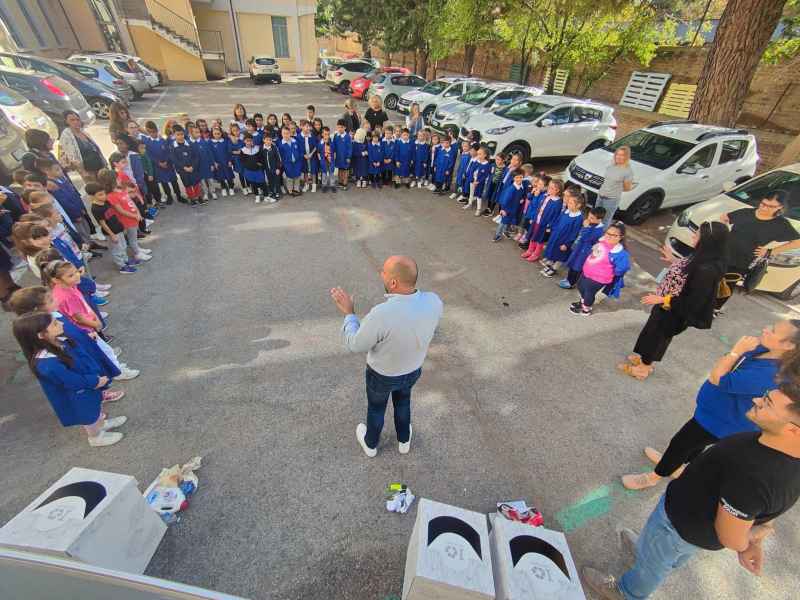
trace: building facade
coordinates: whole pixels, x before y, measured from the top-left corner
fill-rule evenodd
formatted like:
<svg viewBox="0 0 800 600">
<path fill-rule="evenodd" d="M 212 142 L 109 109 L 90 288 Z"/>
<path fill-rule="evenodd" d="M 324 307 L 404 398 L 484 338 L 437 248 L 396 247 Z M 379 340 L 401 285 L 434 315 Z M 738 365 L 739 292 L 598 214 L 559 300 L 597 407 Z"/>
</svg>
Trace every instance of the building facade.
<svg viewBox="0 0 800 600">
<path fill-rule="evenodd" d="M 227 73 L 247 72 L 250 58 L 255 55 L 275 56 L 284 72 L 311 72 L 315 70 L 318 50 L 314 27 L 316 0 L 281 0 L 277 1 L 249 0 L 0 0 L 0 48 L 9 51 L 29 52 L 50 57 L 65 57 L 76 52 L 121 52 L 140 56 L 147 63 L 162 72 L 166 79 L 180 81 L 200 81 L 223 76 Z"/>
</svg>

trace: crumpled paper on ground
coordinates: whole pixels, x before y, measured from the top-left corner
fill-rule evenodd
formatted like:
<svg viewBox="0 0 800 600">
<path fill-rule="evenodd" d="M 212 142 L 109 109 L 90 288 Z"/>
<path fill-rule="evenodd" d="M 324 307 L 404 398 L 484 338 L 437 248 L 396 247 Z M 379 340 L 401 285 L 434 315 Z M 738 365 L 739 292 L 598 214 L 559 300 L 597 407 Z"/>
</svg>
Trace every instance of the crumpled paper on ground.
<svg viewBox="0 0 800 600">
<path fill-rule="evenodd" d="M 405 488 L 407 489 L 394 493 L 390 499 L 386 500 L 386 507 L 389 512 L 395 512 L 405 514 L 409 509 L 415 498 L 415 496 L 411 492 L 410 488 Z"/>
<path fill-rule="evenodd" d="M 202 457 L 196 456 L 189 461 L 181 466 L 176 464 L 171 467 L 162 469 L 157 479 L 157 485 L 161 487 L 178 487 L 182 481 L 189 481 L 193 483 L 196 489 L 199 483 L 199 479 L 194 472 L 202 467 Z"/>
</svg>

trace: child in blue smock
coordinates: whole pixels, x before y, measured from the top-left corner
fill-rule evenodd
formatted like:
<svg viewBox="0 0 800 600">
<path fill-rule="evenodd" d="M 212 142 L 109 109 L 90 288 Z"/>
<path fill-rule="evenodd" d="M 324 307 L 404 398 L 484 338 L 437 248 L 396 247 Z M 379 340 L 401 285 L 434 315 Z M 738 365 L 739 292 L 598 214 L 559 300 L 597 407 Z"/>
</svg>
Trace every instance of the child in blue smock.
<svg viewBox="0 0 800 600">
<path fill-rule="evenodd" d="M 513 181 L 512 185 L 506 187 L 500 195 L 498 201 L 500 208 L 500 215 L 501 219 L 496 230 L 493 242 L 500 242 L 509 225 L 513 224 L 516 212 L 516 207 L 525 195 L 525 190 L 522 184 L 524 174 L 520 169 L 512 173 Z"/>
<path fill-rule="evenodd" d="M 528 207 L 526 216 L 530 219 L 528 233 L 529 245 L 527 251 L 522 254 L 522 258 L 531 262 L 536 262 L 540 258 L 550 234 L 552 226 L 562 209 L 562 201 L 561 196 L 563 189 L 563 182 L 559 179 L 552 179 L 548 185 L 547 192 L 541 200 L 532 200 Z"/>
<path fill-rule="evenodd" d="M 465 200 L 469 195 L 469 187 L 467 179 L 467 170 L 469 166 L 475 159 L 478 150 L 474 149 L 468 140 L 461 141 L 461 151 L 457 163 L 457 167 L 455 177 L 455 190 L 450 196 L 451 199 L 456 199 L 460 202 Z"/>
<path fill-rule="evenodd" d="M 435 192 L 436 188 L 434 181 L 434 169 L 438 152 L 441 148 L 441 137 L 436 133 L 430 133 L 430 151 L 429 184 L 428 189 Z"/>
<path fill-rule="evenodd" d="M 383 184 L 382 179 L 383 166 L 384 162 L 383 147 L 379 132 L 373 131 L 371 134 L 371 141 L 367 144 L 368 160 L 368 171 L 371 184 L 373 188 L 382 188 Z"/>
<path fill-rule="evenodd" d="M 199 161 L 199 165 L 198 170 L 204 201 L 211 199 L 217 199 L 215 179 L 215 164 L 213 152 L 212 152 L 210 139 L 204 139 L 199 127 L 190 125 L 189 128 L 190 141 L 196 149 Z"/>
<path fill-rule="evenodd" d="M 488 149 L 484 147 L 480 147 L 477 151 L 476 158 L 471 176 L 468 181 L 470 186 L 469 199 L 464 209 L 468 209 L 472 206 L 473 202 L 477 202 L 475 216 L 480 216 L 483 210 L 484 194 L 484 189 L 490 177 L 493 165 L 488 159 Z"/>
<path fill-rule="evenodd" d="M 410 139 L 410 131 L 406 128 L 401 129 L 400 137 L 395 143 L 393 151 L 393 160 L 395 172 L 395 188 L 402 184 L 410 188 L 409 178 L 411 174 L 412 165 L 414 156 L 414 145 Z"/>
<path fill-rule="evenodd" d="M 572 289 L 578 281 L 584 264 L 590 253 L 592 248 L 602 236 L 604 231 L 603 222 L 606 212 L 604 207 L 593 207 L 584 221 L 576 239 L 573 244 L 566 262 L 568 269 L 567 277 L 557 283 L 563 289 Z"/>
<path fill-rule="evenodd" d="M 146 153 L 153 163 L 155 181 L 160 187 L 168 205 L 172 205 L 174 200 L 185 201 L 181 196 L 179 186 L 170 151 L 170 142 L 159 135 L 158 129 L 153 121 L 146 121 L 145 126 L 146 134 L 141 138 L 145 145 Z"/>
<path fill-rule="evenodd" d="M 231 123 L 229 127 L 228 141 L 231 154 L 231 160 L 234 172 L 238 177 L 239 185 L 243 195 L 247 195 L 251 192 L 244 176 L 241 164 L 241 150 L 244 146 L 244 137 L 239 127 L 236 123 Z"/>
<path fill-rule="evenodd" d="M 367 131 L 360 128 L 355 133 L 353 137 L 352 148 L 352 157 L 351 162 L 353 171 L 353 175 L 356 180 L 356 187 L 367 188 L 368 172 L 368 166 Z"/>
<path fill-rule="evenodd" d="M 349 172 L 352 156 L 352 138 L 347 130 L 345 120 L 341 119 L 337 122 L 336 131 L 332 139 L 332 143 L 334 151 L 334 162 L 337 169 L 340 188 L 346 190 L 348 182 Z"/>
<path fill-rule="evenodd" d="M 456 158 L 455 148 L 451 147 L 449 137 L 441 138 L 440 146 L 436 153 L 436 157 L 434 165 L 434 192 L 441 195 L 448 191 L 451 181 Z"/>
<path fill-rule="evenodd" d="M 491 215 L 497 205 L 501 191 L 507 180 L 513 183 L 513 178 L 510 174 L 517 169 L 511 170 L 506 164 L 506 154 L 499 152 L 494 155 L 494 164 L 485 188 L 484 197 L 487 201 L 487 214 Z M 523 176 L 523 187 L 525 181 Z"/>
<path fill-rule="evenodd" d="M 285 180 L 287 191 L 290 196 L 297 196 L 301 195 L 301 181 L 303 165 L 303 153 L 295 137 L 292 136 L 289 127 L 285 126 L 281 128 L 281 139 L 277 144 L 283 167 Z"/>
<path fill-rule="evenodd" d="M 528 231 L 530 224 L 530 213 L 529 208 L 532 203 L 540 203 L 543 199 L 547 192 L 551 177 L 542 172 L 538 173 L 534 175 L 532 165 L 526 164 L 523 169 L 530 167 L 531 172 L 529 181 L 526 173 L 526 182 L 528 185 L 528 192 L 522 207 L 520 218 L 520 231 L 515 238 L 520 244 L 520 247 L 526 248 L 528 244 Z"/>
<path fill-rule="evenodd" d="M 392 159 L 394 155 L 394 144 L 395 146 L 394 128 L 390 125 L 386 125 L 383 130 L 384 136 L 381 143 L 383 152 L 384 160 L 382 173 L 383 183 L 388 185 L 392 182 L 394 175 L 394 163 Z"/>
<path fill-rule="evenodd" d="M 200 183 L 201 179 L 199 172 L 199 157 L 196 146 L 189 143 L 186 139 L 186 133 L 183 127 L 176 124 L 173 128 L 173 135 L 175 139 L 172 145 L 171 151 L 172 155 L 172 161 L 184 185 L 189 202 L 193 206 L 207 202 L 201 198 L 202 192 Z"/>
<path fill-rule="evenodd" d="M 571 248 L 582 227 L 584 218 L 583 213 L 585 202 L 583 195 L 578 189 L 571 187 L 564 190 L 564 201 L 566 205 L 558 216 L 552 228 L 550 237 L 547 243 L 542 261 L 544 267 L 541 272 L 542 275 L 549 278 L 555 275 L 561 263 L 565 262 L 569 256 Z"/>
<path fill-rule="evenodd" d="M 211 137 L 209 144 L 213 157 L 215 166 L 214 173 L 216 179 L 222 189 L 222 196 L 234 196 L 234 178 L 230 142 L 220 127 L 214 126 L 211 131 Z"/>
<path fill-rule="evenodd" d="M 417 134 L 416 140 L 414 143 L 414 150 L 413 171 L 414 179 L 411 183 L 411 188 L 416 185 L 420 188 L 426 187 L 428 182 L 430 159 L 430 146 L 426 138 L 426 133 L 420 129 Z"/>
<path fill-rule="evenodd" d="M 322 128 L 321 138 L 317 145 L 318 155 L 320 166 L 322 192 L 337 192 L 334 175 L 335 171 L 335 150 L 332 142 L 330 128 L 326 126 Z"/>
<path fill-rule="evenodd" d="M 112 373 L 98 364 L 91 355 L 70 339 L 63 337 L 64 331 L 62 323 L 47 312 L 35 312 L 18 317 L 13 324 L 13 333 L 33 373 L 62 425 L 66 427 L 78 425 L 83 425 L 92 447 L 109 446 L 121 440 L 124 435 L 108 430 L 121 426 L 127 419 L 123 417 L 107 420 L 102 408 L 103 394 L 110 384 Z M 122 395 L 118 393 L 113 397 L 118 400 Z"/>
<path fill-rule="evenodd" d="M 311 122 L 303 120 L 299 131 L 296 138 L 303 154 L 303 169 L 304 179 L 303 192 L 307 191 L 316 192 L 316 180 L 319 169 L 319 163 L 317 153 L 317 145 L 318 141 L 313 132 Z"/>
</svg>

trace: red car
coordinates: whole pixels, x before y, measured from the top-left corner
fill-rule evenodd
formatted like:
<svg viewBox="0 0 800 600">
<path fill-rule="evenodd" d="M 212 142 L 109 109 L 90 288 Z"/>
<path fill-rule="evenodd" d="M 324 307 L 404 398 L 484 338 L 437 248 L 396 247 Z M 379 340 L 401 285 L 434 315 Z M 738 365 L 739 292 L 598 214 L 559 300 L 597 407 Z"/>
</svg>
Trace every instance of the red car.
<svg viewBox="0 0 800 600">
<path fill-rule="evenodd" d="M 377 75 L 386 73 L 399 74 L 409 74 L 411 73 L 410 69 L 403 67 L 381 67 L 370 72 L 350 83 L 351 96 L 358 99 L 364 99 L 373 78 Z"/>
</svg>

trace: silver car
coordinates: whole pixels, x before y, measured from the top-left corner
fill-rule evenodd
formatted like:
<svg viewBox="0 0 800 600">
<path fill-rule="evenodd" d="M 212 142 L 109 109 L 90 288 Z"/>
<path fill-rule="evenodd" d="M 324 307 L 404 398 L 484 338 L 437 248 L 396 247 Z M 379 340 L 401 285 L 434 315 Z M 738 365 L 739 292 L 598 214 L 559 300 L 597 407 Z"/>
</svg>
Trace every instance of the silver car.
<svg viewBox="0 0 800 600">
<path fill-rule="evenodd" d="M 372 81 L 367 91 L 367 99 L 372 96 L 377 96 L 381 98 L 386 109 L 395 110 L 397 109 L 399 98 L 405 93 L 412 90 L 419 89 L 427 83 L 426 79 L 414 74 L 383 73 L 376 76 Z"/>
<path fill-rule="evenodd" d="M 134 98 L 141 98 L 143 94 L 151 89 L 142 72 L 138 69 L 134 70 L 128 65 L 126 60 L 119 58 L 96 54 L 73 54 L 67 60 L 91 64 L 98 64 L 106 66 L 115 75 L 126 82 L 133 88 L 134 94 Z"/>
<path fill-rule="evenodd" d="M 57 60 L 58 63 L 77 72 L 78 73 L 101 83 L 128 103 L 133 99 L 134 93 L 132 87 L 109 70 L 105 65 L 84 63 L 64 60 Z"/>
</svg>

